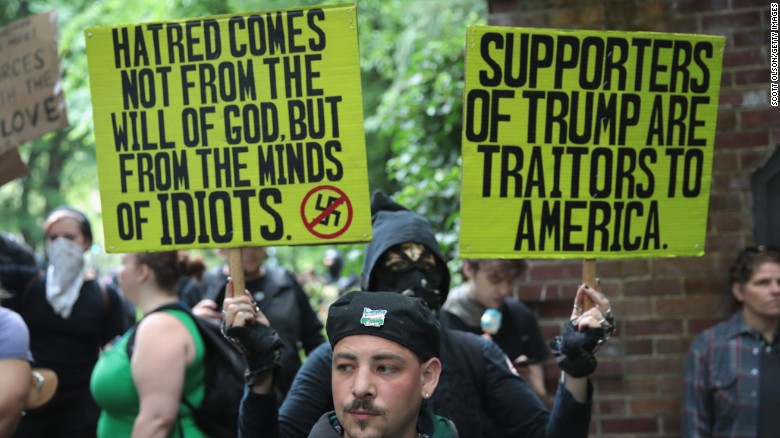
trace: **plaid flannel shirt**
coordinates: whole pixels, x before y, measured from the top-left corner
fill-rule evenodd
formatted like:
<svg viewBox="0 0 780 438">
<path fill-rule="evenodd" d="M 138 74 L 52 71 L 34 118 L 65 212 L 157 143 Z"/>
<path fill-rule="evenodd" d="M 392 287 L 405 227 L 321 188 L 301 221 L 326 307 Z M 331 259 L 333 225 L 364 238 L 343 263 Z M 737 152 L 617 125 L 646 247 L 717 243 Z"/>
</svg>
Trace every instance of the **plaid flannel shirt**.
<svg viewBox="0 0 780 438">
<path fill-rule="evenodd" d="M 683 417 L 682 434 L 683 438 L 713 438 L 720 437 L 741 438 L 756 437 L 758 421 L 758 406 L 760 395 L 760 374 L 761 350 L 766 344 L 761 335 L 747 326 L 740 310 L 729 319 L 702 332 L 694 341 L 689 351 L 684 370 Z"/>
</svg>

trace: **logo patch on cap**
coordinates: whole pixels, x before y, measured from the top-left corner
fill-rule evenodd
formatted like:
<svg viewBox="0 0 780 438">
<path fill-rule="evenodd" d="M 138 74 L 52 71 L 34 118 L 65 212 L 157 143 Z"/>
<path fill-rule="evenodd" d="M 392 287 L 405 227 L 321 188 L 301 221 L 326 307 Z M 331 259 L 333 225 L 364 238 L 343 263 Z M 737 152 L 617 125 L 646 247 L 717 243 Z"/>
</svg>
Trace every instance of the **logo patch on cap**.
<svg viewBox="0 0 780 438">
<path fill-rule="evenodd" d="M 359 322 L 365 326 L 372 327 L 379 327 L 383 325 L 385 321 L 385 316 L 388 310 L 373 310 L 369 308 L 364 307 L 362 316 Z"/>
</svg>

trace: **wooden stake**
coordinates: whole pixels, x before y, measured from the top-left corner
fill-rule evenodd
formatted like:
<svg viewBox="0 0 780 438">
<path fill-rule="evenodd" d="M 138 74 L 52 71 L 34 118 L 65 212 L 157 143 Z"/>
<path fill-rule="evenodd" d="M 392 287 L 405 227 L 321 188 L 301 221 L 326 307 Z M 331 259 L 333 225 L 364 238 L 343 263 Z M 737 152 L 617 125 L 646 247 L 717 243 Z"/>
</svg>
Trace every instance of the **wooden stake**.
<svg viewBox="0 0 780 438">
<path fill-rule="evenodd" d="M 582 276 L 582 282 L 595 290 L 597 288 L 596 273 L 596 259 L 583 259 Z M 586 296 L 584 301 L 583 312 L 595 306 L 594 305 L 590 297 Z"/>
<path fill-rule="evenodd" d="M 230 250 L 229 261 L 230 275 L 232 279 L 234 296 L 240 296 L 244 293 L 245 287 L 242 248 L 231 248 Z"/>
</svg>

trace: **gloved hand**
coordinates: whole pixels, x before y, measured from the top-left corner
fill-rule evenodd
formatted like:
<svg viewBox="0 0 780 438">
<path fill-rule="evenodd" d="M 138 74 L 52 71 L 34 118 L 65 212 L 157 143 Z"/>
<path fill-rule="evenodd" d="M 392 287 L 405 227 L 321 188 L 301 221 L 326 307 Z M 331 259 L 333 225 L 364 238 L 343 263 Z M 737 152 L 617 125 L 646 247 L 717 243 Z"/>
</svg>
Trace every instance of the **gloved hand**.
<svg viewBox="0 0 780 438">
<path fill-rule="evenodd" d="M 598 349 L 607 339 L 607 335 L 603 327 L 588 328 L 583 331 L 578 331 L 575 327 L 575 321 L 571 321 L 565 325 L 562 336 L 557 336 L 550 344 L 552 351 L 556 358 L 556 362 L 562 370 L 573 377 L 586 377 L 594 372 L 598 363 L 595 354 Z"/>
<path fill-rule="evenodd" d="M 598 363 L 595 354 L 598 350 L 611 336 L 615 330 L 615 320 L 607 297 L 601 292 L 582 283 L 579 288 L 575 297 L 571 320 L 564 327 L 562 335 L 555 338 L 550 345 L 559 367 L 570 376 L 578 378 L 586 377 L 594 372 Z M 583 312 L 583 306 L 586 295 L 593 303 L 594 307 Z"/>
<path fill-rule="evenodd" d="M 250 324 L 242 326 L 236 326 L 226 327 L 224 319 L 221 326 L 222 335 L 227 339 L 243 354 L 247 363 L 247 369 L 245 376 L 248 384 L 252 384 L 252 380 L 265 378 L 273 372 L 281 357 L 281 350 L 284 345 L 277 332 L 270 327 L 260 324 Z"/>
</svg>

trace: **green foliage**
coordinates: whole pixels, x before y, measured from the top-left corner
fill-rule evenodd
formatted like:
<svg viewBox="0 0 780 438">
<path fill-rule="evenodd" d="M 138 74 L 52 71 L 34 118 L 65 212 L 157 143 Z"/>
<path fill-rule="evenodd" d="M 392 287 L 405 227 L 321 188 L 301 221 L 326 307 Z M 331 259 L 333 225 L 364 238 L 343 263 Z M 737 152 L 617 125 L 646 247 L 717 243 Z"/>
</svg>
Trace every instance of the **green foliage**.
<svg viewBox="0 0 780 438">
<path fill-rule="evenodd" d="M 424 0 L 413 2 L 398 0 L 361 0 L 358 5 L 363 93 L 370 190 L 382 189 L 402 203 L 431 220 L 447 253 L 452 257 L 456 248 L 460 187 L 460 156 L 465 34 L 467 25 L 485 21 L 487 3 L 483 0 Z M 15 232 L 40 249 L 42 242 L 40 227 L 45 212 L 59 204 L 68 204 L 85 211 L 95 225 L 97 243 L 103 242 L 92 126 L 92 112 L 84 34 L 87 27 L 158 21 L 227 13 L 287 8 L 337 2 L 264 0 L 174 0 L 169 2 L 156 0 L 7 0 L 0 3 L 0 25 L 56 7 L 59 15 L 63 82 L 71 127 L 20 146 L 20 153 L 30 169 L 30 175 L 0 188 L 0 230 Z M 300 271 L 321 269 L 321 256 L 325 246 L 278 248 L 274 256 L 280 264 Z M 360 245 L 339 245 L 346 258 L 345 272 L 359 274 L 361 266 Z"/>
<path fill-rule="evenodd" d="M 384 189 L 400 202 L 429 219 L 440 233 L 438 237 L 446 253 L 454 258 L 457 239 L 457 219 L 459 210 L 461 121 L 464 81 L 464 51 L 466 26 L 484 21 L 486 3 L 460 0 L 428 2 L 361 2 L 361 60 L 364 73 L 364 91 L 378 83 L 382 91 L 377 105 L 366 108 L 366 127 L 369 156 L 381 154 L 380 161 L 386 162 L 387 182 L 379 178 L 374 180 L 374 187 Z M 389 146 L 374 148 L 374 144 Z"/>
</svg>

